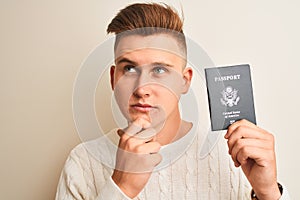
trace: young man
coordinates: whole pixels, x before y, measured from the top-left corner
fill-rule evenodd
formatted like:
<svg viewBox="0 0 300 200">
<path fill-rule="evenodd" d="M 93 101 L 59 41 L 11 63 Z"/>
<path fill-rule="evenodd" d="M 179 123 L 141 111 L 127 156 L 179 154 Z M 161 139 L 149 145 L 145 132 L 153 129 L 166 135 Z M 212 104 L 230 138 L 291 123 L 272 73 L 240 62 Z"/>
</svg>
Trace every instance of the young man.
<svg viewBox="0 0 300 200">
<path fill-rule="evenodd" d="M 180 96 L 188 91 L 193 75 L 192 69 L 186 66 L 186 43 L 182 28 L 183 22 L 175 11 L 168 6 L 157 4 L 133 4 L 120 11 L 108 26 L 107 32 L 117 34 L 114 48 L 115 58 L 115 64 L 110 71 L 112 88 L 120 110 L 128 122 L 128 127 L 124 129 L 112 130 L 109 134 L 118 136 L 118 150 L 112 155 L 114 169 L 109 168 L 105 163 L 100 162 L 95 155 L 90 154 L 89 147 L 97 149 L 99 156 L 103 156 L 107 150 L 104 141 L 97 140 L 85 144 L 81 144 L 74 148 L 66 162 L 59 184 L 56 199 L 194 199 L 279 199 L 288 199 L 286 190 L 277 183 L 276 170 L 276 162 L 274 148 L 274 137 L 268 132 L 245 120 L 238 121 L 229 127 L 224 139 L 219 140 L 213 150 L 204 158 L 199 157 L 203 140 L 194 124 L 181 119 L 180 109 L 178 105 Z M 251 198 L 251 189 L 249 182 L 253 189 Z"/>
</svg>

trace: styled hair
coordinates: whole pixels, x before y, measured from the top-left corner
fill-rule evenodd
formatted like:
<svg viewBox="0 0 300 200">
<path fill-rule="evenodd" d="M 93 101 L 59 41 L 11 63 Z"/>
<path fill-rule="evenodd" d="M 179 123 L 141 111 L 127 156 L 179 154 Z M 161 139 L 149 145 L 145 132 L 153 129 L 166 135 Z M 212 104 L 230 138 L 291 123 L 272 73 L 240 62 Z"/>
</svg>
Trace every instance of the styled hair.
<svg viewBox="0 0 300 200">
<path fill-rule="evenodd" d="M 149 3 L 139 3 L 133 4 L 128 6 L 120 11 L 111 22 L 108 26 L 107 33 L 113 33 L 118 34 L 125 31 L 148 27 L 154 27 L 167 29 L 172 30 L 183 33 L 183 22 L 176 11 L 169 6 L 165 4 Z"/>
<path fill-rule="evenodd" d="M 176 10 L 169 6 L 165 4 L 151 3 L 135 3 L 137 4 L 132 4 L 119 11 L 119 12 L 112 20 L 108 26 L 107 33 L 112 33 L 116 34 L 115 49 L 121 37 L 128 35 L 133 35 L 133 34 L 145 36 L 156 34 L 164 33 L 168 34 L 172 36 L 177 40 L 178 44 L 186 55 L 186 42 L 185 37 L 183 31 L 183 21 L 180 17 Z"/>
</svg>

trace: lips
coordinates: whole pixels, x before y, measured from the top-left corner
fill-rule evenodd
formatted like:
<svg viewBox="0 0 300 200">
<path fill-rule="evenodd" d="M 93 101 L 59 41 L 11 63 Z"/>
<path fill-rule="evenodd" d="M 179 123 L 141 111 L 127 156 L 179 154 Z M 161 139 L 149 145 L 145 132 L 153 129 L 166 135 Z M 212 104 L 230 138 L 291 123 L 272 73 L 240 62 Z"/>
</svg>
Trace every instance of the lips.
<svg viewBox="0 0 300 200">
<path fill-rule="evenodd" d="M 132 108 L 137 111 L 142 112 L 148 112 L 155 108 L 155 107 L 152 106 L 148 104 L 144 104 L 139 103 L 131 105 L 131 109 Z"/>
</svg>

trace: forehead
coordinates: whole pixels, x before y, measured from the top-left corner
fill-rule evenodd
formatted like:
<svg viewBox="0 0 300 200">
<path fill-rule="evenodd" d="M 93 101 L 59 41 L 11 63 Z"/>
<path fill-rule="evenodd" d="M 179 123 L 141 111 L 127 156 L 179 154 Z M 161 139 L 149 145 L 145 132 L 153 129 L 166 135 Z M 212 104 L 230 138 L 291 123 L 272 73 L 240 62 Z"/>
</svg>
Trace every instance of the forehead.
<svg viewBox="0 0 300 200">
<path fill-rule="evenodd" d="M 185 57 L 183 52 L 175 38 L 169 35 L 165 34 L 156 34 L 152 35 L 145 36 L 139 35 L 130 35 L 122 37 L 119 41 L 116 47 L 115 52 L 115 58 L 116 60 L 121 57 L 127 54 L 134 52 L 141 52 L 141 50 L 145 50 L 146 49 L 159 52 L 167 52 L 177 56 L 183 58 Z"/>
</svg>

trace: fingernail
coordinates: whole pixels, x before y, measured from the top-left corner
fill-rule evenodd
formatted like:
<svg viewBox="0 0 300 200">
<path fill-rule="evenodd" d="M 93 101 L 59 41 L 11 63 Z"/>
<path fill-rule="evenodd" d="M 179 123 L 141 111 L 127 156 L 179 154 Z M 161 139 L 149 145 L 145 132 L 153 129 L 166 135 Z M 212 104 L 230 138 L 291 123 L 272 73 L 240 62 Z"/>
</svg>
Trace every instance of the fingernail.
<svg viewBox="0 0 300 200">
<path fill-rule="evenodd" d="M 228 139 L 228 131 L 224 136 L 225 139 Z"/>
</svg>

